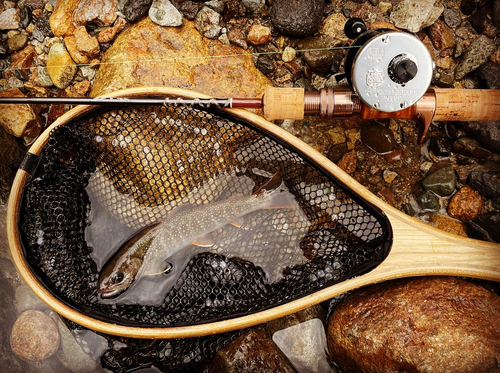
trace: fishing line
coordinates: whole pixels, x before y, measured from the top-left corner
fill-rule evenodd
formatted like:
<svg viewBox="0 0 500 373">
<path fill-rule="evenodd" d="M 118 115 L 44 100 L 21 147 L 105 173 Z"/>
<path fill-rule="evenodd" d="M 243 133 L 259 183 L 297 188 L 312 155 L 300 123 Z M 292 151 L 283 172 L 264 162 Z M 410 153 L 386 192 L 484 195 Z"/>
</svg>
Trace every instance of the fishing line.
<svg viewBox="0 0 500 373">
<path fill-rule="evenodd" d="M 161 59 L 124 60 L 120 61 L 114 61 L 68 65 L 54 65 L 50 68 L 62 68 L 70 66 L 85 67 L 90 67 L 111 65 L 149 63 L 172 62 L 186 60 L 194 60 L 220 58 L 232 58 L 252 56 L 273 55 L 280 54 L 284 51 L 268 51 L 266 52 L 258 52 L 242 53 L 218 55 L 188 56 L 172 57 Z M 306 49 L 296 49 L 295 51 L 300 53 L 307 52 L 314 52 L 334 50 L 343 50 L 356 48 L 360 48 L 360 46 L 343 46 L 341 47 L 318 48 Z M 47 68 L 47 66 L 33 66 L 24 68 L 18 67 L 11 67 L 4 69 L 0 69 L 0 72 L 6 72 L 20 70 L 43 69 Z"/>
</svg>

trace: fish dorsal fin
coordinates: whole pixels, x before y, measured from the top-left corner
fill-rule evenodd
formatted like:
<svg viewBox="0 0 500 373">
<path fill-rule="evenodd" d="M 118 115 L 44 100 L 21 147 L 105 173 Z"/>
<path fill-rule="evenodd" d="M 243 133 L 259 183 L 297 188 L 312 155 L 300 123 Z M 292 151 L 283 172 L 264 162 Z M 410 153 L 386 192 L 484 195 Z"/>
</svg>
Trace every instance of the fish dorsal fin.
<svg viewBox="0 0 500 373">
<path fill-rule="evenodd" d="M 214 243 L 212 236 L 210 234 L 206 234 L 192 241 L 191 244 L 201 247 L 211 247 L 215 244 Z"/>
</svg>

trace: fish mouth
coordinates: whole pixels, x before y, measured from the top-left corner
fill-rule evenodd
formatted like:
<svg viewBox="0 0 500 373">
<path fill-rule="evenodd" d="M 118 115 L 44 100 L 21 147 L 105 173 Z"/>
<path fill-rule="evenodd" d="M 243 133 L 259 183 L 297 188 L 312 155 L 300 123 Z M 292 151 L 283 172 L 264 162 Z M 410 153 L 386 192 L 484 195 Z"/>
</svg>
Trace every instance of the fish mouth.
<svg viewBox="0 0 500 373">
<path fill-rule="evenodd" d="M 119 289 L 109 290 L 98 289 L 98 293 L 99 293 L 101 298 L 104 299 L 110 299 L 114 298 L 123 292 Z"/>
</svg>

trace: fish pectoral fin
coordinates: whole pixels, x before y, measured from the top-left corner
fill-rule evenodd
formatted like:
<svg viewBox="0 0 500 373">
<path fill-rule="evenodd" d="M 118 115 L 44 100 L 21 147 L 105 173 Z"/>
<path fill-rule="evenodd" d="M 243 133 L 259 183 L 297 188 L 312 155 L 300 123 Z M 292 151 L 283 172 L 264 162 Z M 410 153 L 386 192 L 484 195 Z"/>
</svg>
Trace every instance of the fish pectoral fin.
<svg viewBox="0 0 500 373">
<path fill-rule="evenodd" d="M 215 244 L 214 243 L 212 236 L 210 234 L 206 234 L 192 241 L 191 244 L 196 246 L 203 247 L 211 247 Z"/>
<path fill-rule="evenodd" d="M 154 276 L 162 274 L 167 273 L 172 269 L 172 265 L 169 263 L 168 263 L 165 269 L 159 272 L 153 273 L 145 273 L 144 276 Z"/>
<path fill-rule="evenodd" d="M 244 224 L 244 218 L 242 217 L 238 217 L 240 218 L 233 219 L 233 220 L 229 222 L 229 224 L 234 226 L 238 228 L 242 228 Z"/>
</svg>

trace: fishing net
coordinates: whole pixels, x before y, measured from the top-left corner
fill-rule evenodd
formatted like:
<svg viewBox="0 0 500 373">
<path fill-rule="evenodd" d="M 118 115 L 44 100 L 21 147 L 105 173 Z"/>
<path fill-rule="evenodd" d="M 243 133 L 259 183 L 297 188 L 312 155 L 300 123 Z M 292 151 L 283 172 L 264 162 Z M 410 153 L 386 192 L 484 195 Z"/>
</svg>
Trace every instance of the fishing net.
<svg viewBox="0 0 500 373">
<path fill-rule="evenodd" d="M 385 216 L 336 180 L 299 149 L 295 149 L 251 123 L 215 108 L 200 109 L 174 105 L 110 107 L 96 109 L 53 129 L 39 157 L 38 165 L 24 187 L 19 224 L 26 258 L 35 275 L 53 295 L 79 312 L 97 319 L 122 325 L 148 327 L 202 324 L 250 314 L 289 302 L 375 268 L 388 254 L 392 239 L 390 226 Z M 193 250 L 174 285 L 158 305 L 103 302 L 98 293 L 99 274 L 121 246 L 151 224 L 166 221 L 176 222 L 177 210 L 187 208 L 202 212 L 214 202 L 258 194 L 276 174 L 282 179 L 281 187 L 293 196 L 294 205 L 256 210 L 242 216 L 239 225 L 227 224 L 210 233 L 212 244 L 205 249 Z M 176 357 L 175 351 L 168 354 L 171 363 Z M 169 273 L 156 275 L 158 282 Z M 196 353 L 195 361 L 199 361 L 202 353 Z"/>
</svg>

